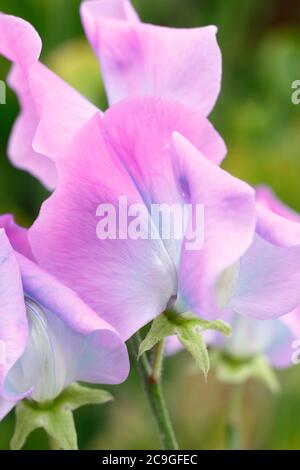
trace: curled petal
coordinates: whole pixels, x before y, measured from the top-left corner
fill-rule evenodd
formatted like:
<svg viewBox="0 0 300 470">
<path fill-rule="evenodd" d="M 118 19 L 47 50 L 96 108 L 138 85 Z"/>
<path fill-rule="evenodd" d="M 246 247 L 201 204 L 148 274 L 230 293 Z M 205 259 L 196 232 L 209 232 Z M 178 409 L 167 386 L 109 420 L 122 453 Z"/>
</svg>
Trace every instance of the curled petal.
<svg viewBox="0 0 300 470">
<path fill-rule="evenodd" d="M 17 251 L 22 254 L 28 258 L 33 260 L 33 255 L 29 244 L 28 237 L 28 232 L 26 228 L 21 227 L 15 222 L 14 217 L 10 214 L 0 216 L 0 230 L 1 228 L 5 229 L 6 234 L 13 249 Z"/>
<path fill-rule="evenodd" d="M 279 213 L 274 212 L 260 203 L 257 203 L 257 223 L 256 232 L 263 238 L 273 244 L 281 246 L 294 246 L 300 244 L 300 219 L 297 221 L 278 214 Z"/>
<path fill-rule="evenodd" d="M 33 27 L 23 19 L 0 13 L 0 54 L 4 56 L 12 62 L 17 64 L 25 73 L 28 69 L 28 68 L 38 60 L 42 47 L 41 39 Z"/>
<path fill-rule="evenodd" d="M 256 188 L 256 198 L 257 202 L 280 216 L 299 223 L 300 221 L 300 215 L 298 214 L 278 199 L 270 188 L 266 186 L 260 186 Z"/>
<path fill-rule="evenodd" d="M 0 14 L 0 53 L 13 62 L 14 66 L 9 77 L 9 83 L 19 97 L 21 107 L 21 111 L 11 136 L 9 146 L 9 155 L 13 163 L 18 167 L 27 170 L 39 178 L 48 189 L 53 189 L 57 181 L 56 167 L 52 161 L 61 156 L 76 132 L 97 112 L 98 109 L 38 61 L 41 48 L 41 41 L 37 33 L 31 25 L 25 21 L 16 17 Z"/>
</svg>

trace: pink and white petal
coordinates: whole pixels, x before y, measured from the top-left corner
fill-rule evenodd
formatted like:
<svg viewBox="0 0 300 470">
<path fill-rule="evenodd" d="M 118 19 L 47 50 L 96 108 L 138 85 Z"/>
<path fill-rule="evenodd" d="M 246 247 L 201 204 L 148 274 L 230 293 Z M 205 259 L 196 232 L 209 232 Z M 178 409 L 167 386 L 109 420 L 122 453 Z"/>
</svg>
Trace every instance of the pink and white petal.
<svg viewBox="0 0 300 470">
<path fill-rule="evenodd" d="M 0 229 L 4 229 L 7 237 L 13 249 L 17 251 L 22 254 L 28 258 L 33 260 L 33 255 L 29 244 L 28 237 L 28 230 L 18 225 L 15 221 L 13 215 L 9 214 L 5 214 L 7 215 L 0 216 Z"/>
<path fill-rule="evenodd" d="M 258 319 L 272 319 L 287 314 L 300 305 L 300 245 L 287 247 L 274 245 L 258 235 L 256 235 L 252 245 L 240 261 L 238 281 L 233 295 L 229 303 L 229 308 L 238 313 Z"/>
<path fill-rule="evenodd" d="M 0 364 L 0 395 L 6 399 L 18 399 L 18 397 L 11 397 L 5 386 L 5 380 L 11 368 L 23 353 L 26 346 L 28 334 L 28 327 L 21 277 L 15 254 L 11 246 L 5 233 L 4 229 L 0 229 L 0 347 L 1 351 Z"/>
<path fill-rule="evenodd" d="M 143 206 L 144 202 L 135 185 L 118 156 L 104 138 L 106 130 L 100 115 L 96 115 L 84 128 L 73 141 L 66 157 L 58 163 L 60 182 L 54 194 L 43 204 L 41 212 L 29 235 L 34 254 L 44 267 L 73 289 L 101 316 L 116 328 L 123 339 L 128 339 L 131 335 L 165 309 L 169 300 L 176 292 L 176 272 L 161 240 L 140 239 L 134 240 L 129 238 L 99 239 L 96 232 L 99 219 L 96 215 L 99 204 L 110 204 L 118 210 L 119 196 L 126 196 L 129 204 L 137 203 Z"/>
<path fill-rule="evenodd" d="M 204 226 L 199 229 L 204 231 L 203 246 L 197 246 L 191 247 L 187 242 L 187 237 L 191 238 L 192 233 L 187 231 L 186 238 L 182 251 L 179 272 L 179 289 L 180 293 L 177 308 L 187 310 L 191 310 L 205 318 L 209 319 L 221 317 L 223 312 L 219 309 L 216 291 L 217 282 L 221 274 L 228 268 L 235 264 L 246 251 L 253 240 L 256 220 L 255 200 L 254 191 L 247 184 L 235 178 L 206 159 L 190 142 L 178 133 L 174 133 L 173 142 L 178 175 L 182 175 L 189 189 L 193 206 L 201 203 L 204 207 Z"/>
<path fill-rule="evenodd" d="M 122 382 L 126 379 L 129 371 L 129 364 L 127 350 L 124 344 L 112 326 L 99 317 L 93 310 L 84 303 L 74 291 L 64 285 L 26 258 L 18 254 L 17 256 L 21 272 L 24 291 L 31 298 L 40 304 L 45 311 L 50 330 L 59 346 L 61 353 L 61 361 L 64 365 L 56 364 L 60 367 L 65 368 L 66 380 L 65 386 L 75 381 L 84 381 L 94 383 L 104 383 L 113 384 Z"/>
<path fill-rule="evenodd" d="M 214 105 L 220 90 L 221 78 L 221 54 L 216 39 L 216 28 L 212 26 L 192 29 L 176 29 L 140 23 L 128 8 L 128 2 L 122 1 L 113 2 L 114 12 L 107 10 L 107 1 L 83 2 L 81 10 L 82 20 L 87 36 L 99 59 L 110 103 L 115 103 L 126 97 L 147 94 L 173 99 L 195 107 L 204 115 L 208 115 Z"/>
<path fill-rule="evenodd" d="M 42 47 L 41 39 L 35 29 L 26 21 L 20 18 L 0 13 L 0 55 L 2 55 L 12 62 L 18 64 L 25 72 L 34 63 L 38 60 Z"/>
</svg>

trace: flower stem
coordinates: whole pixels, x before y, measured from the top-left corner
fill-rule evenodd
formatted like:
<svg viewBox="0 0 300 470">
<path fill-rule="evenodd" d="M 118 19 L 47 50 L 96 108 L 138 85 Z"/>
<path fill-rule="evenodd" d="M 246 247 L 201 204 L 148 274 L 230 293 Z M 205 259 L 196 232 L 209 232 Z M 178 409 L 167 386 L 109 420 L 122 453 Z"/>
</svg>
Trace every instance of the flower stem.
<svg viewBox="0 0 300 470">
<path fill-rule="evenodd" d="M 153 353 L 151 374 L 149 378 L 152 383 L 159 383 L 161 379 L 162 369 L 163 358 L 164 348 L 164 340 L 162 340 L 158 342 L 158 343 L 155 347 Z"/>
<path fill-rule="evenodd" d="M 163 450 L 174 450 L 178 449 L 178 445 L 162 393 L 160 381 L 161 375 L 161 370 L 163 351 L 163 342 L 158 344 L 154 353 L 152 368 L 145 353 L 138 359 L 139 346 L 141 342 L 139 332 L 128 342 L 135 361 L 137 370 L 144 386 L 149 403 L 157 423 L 160 433 L 161 441 Z"/>
<path fill-rule="evenodd" d="M 49 449 L 52 450 L 60 450 L 61 448 L 59 444 L 58 444 L 56 440 L 49 436 L 48 440 L 49 444 Z"/>
<path fill-rule="evenodd" d="M 242 384 L 239 385 L 233 384 L 230 389 L 230 395 L 228 415 L 228 422 L 226 426 L 226 446 L 227 450 L 236 450 L 240 449 L 241 445 L 240 439 L 239 418 L 241 406 L 243 392 L 243 388 Z"/>
</svg>

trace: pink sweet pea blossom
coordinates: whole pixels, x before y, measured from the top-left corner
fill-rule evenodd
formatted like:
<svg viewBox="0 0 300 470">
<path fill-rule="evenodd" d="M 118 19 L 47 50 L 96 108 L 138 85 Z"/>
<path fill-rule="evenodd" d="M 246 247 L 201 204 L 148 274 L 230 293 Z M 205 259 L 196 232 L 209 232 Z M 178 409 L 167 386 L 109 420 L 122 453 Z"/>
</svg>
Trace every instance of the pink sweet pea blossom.
<svg viewBox="0 0 300 470">
<path fill-rule="evenodd" d="M 203 317 L 214 317 L 218 312 L 214 286 L 224 270 L 239 260 L 252 241 L 256 215 L 254 192 L 249 186 L 220 169 L 215 163 L 223 152 L 222 141 L 207 121 L 198 112 L 178 103 L 151 97 L 127 99 L 112 107 L 102 116 L 96 115 L 76 136 L 63 159 L 58 162 L 59 184 L 52 197 L 44 203 L 39 217 L 30 231 L 30 240 L 33 251 L 41 265 L 77 291 L 81 297 L 115 327 L 125 340 L 169 306 L 182 312 L 191 309 Z M 194 207 L 199 203 L 205 206 L 204 246 L 202 250 L 188 251 L 185 240 L 139 239 L 113 239 L 99 240 L 96 234 L 98 205 L 107 203 L 117 207 L 119 198 L 125 194 L 130 204 L 137 203 L 149 208 L 151 204 L 189 203 Z"/>
<path fill-rule="evenodd" d="M 103 114 L 55 76 L 38 61 L 41 45 L 37 33 L 25 21 L 0 14 L 0 52 L 16 64 L 11 75 L 11 82 L 23 100 L 23 111 L 12 138 L 16 158 L 20 158 L 21 164 L 45 179 L 49 187 L 56 185 L 58 170 L 59 182 L 54 195 L 44 204 L 40 215 L 30 232 L 31 248 L 39 263 L 78 293 L 82 299 L 114 326 L 125 339 L 168 307 L 180 312 L 191 310 L 204 318 L 225 318 L 231 310 L 255 318 L 272 318 L 288 313 L 300 303 L 299 282 L 299 224 L 279 216 L 255 201 L 254 192 L 250 187 L 217 167 L 226 153 L 223 142 L 205 118 L 217 96 L 220 78 L 220 58 L 213 27 L 194 30 L 170 30 L 140 23 L 128 1 L 113 0 L 109 3 L 105 0 L 84 2 L 82 16 L 90 40 L 100 59 L 111 103 L 131 95 Z M 196 251 L 187 250 L 185 237 L 181 240 L 109 239 L 100 241 L 96 234 L 98 205 L 107 203 L 116 206 L 122 196 L 149 209 L 151 204 L 202 204 L 205 208 L 204 247 Z M 53 182 L 47 181 L 53 169 Z"/>
<path fill-rule="evenodd" d="M 14 407 L 17 402 L 25 397 L 40 402 L 54 399 L 70 384 L 77 381 L 112 384 L 119 383 L 126 379 L 128 372 L 128 356 L 125 346 L 112 327 L 105 322 L 80 300 L 77 295 L 39 267 L 34 261 L 26 256 L 31 256 L 27 238 L 27 232 L 15 225 L 11 216 L 1 216 L 0 221 L 0 293 L 1 300 L 0 313 L 0 420 Z"/>
</svg>

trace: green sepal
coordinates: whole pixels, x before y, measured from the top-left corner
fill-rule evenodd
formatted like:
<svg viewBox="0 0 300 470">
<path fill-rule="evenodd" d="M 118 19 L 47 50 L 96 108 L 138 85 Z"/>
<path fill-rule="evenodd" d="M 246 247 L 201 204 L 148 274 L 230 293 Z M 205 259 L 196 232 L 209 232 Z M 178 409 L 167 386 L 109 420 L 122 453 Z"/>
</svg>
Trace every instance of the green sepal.
<svg viewBox="0 0 300 470">
<path fill-rule="evenodd" d="M 261 355 L 256 355 L 250 358 L 244 359 L 238 359 L 228 355 L 219 351 L 214 351 L 211 356 L 213 366 L 216 372 L 218 379 L 224 382 L 234 384 L 241 384 L 246 382 L 251 379 L 258 380 L 266 385 L 266 387 L 273 393 L 280 391 L 280 384 L 276 375 L 272 367 L 265 356 Z"/>
<path fill-rule="evenodd" d="M 202 371 L 206 378 L 209 368 L 209 357 L 205 341 L 201 333 L 206 330 L 215 330 L 227 336 L 231 334 L 231 327 L 221 320 L 211 321 L 204 320 L 189 312 L 180 315 L 172 312 L 165 312 L 156 318 L 152 323 L 149 331 L 145 338 L 142 342 L 139 349 L 139 357 L 144 353 L 152 349 L 155 345 L 166 337 L 176 335 L 183 346 L 193 357 L 197 365 Z"/>
<path fill-rule="evenodd" d="M 203 373 L 206 380 L 210 365 L 209 356 L 205 340 L 201 334 L 193 327 L 187 326 L 188 327 L 178 329 L 177 335 L 179 340 L 186 350 L 191 354 L 195 361 L 197 365 Z"/>
<path fill-rule="evenodd" d="M 68 450 L 78 450 L 77 435 L 73 415 L 73 411 L 85 405 L 94 404 L 103 404 L 114 399 L 107 391 L 89 388 L 77 384 L 73 384 L 63 391 L 61 395 L 51 402 L 41 403 L 25 400 L 18 403 L 15 411 L 16 415 L 15 430 L 10 445 L 12 450 L 20 450 L 24 445 L 29 435 L 35 430 L 39 428 L 43 428 L 49 436 L 57 449 Z"/>
</svg>

